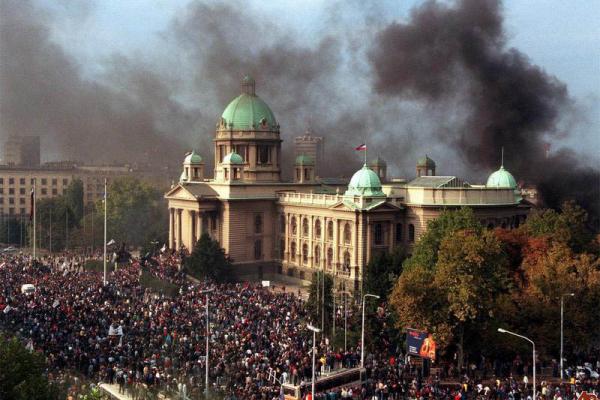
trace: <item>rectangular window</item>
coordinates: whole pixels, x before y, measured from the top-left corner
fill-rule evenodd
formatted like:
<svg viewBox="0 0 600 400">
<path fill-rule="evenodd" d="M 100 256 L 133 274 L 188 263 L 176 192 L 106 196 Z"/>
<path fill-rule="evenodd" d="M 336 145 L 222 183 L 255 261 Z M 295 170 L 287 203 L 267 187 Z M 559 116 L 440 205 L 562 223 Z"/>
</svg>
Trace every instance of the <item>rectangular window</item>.
<svg viewBox="0 0 600 400">
<path fill-rule="evenodd" d="M 47 185 L 47 180 L 46 178 L 42 178 L 41 180 L 41 184 L 43 185 Z"/>
<path fill-rule="evenodd" d="M 42 188 L 41 190 L 41 194 L 43 195 L 47 195 L 47 190 L 46 188 Z"/>
<path fill-rule="evenodd" d="M 374 227 L 374 239 L 375 245 L 382 245 L 384 244 L 383 235 L 383 228 L 381 223 L 377 223 Z"/>
<path fill-rule="evenodd" d="M 19 190 L 19 194 L 24 195 L 25 193 L 25 188 L 20 188 Z"/>
<path fill-rule="evenodd" d="M 403 224 L 399 223 L 397 224 L 396 225 L 396 243 L 401 243 L 403 240 Z"/>
<path fill-rule="evenodd" d="M 9 204 L 14 204 L 15 203 L 15 199 L 11 197 L 10 199 L 9 197 Z"/>
<path fill-rule="evenodd" d="M 52 194 L 55 195 L 57 195 L 58 194 L 58 190 L 55 188 L 52 189 Z"/>
<path fill-rule="evenodd" d="M 58 182 L 57 178 L 52 178 L 52 186 L 56 186 Z"/>
<path fill-rule="evenodd" d="M 269 164 L 270 162 L 270 146 L 266 145 L 258 145 L 257 148 L 257 163 L 260 164 Z"/>
<path fill-rule="evenodd" d="M 9 195 L 14 195 L 15 193 L 15 189 L 13 188 L 9 188 Z"/>
<path fill-rule="evenodd" d="M 0 178 L 0 184 L 1 186 L 4 182 L 4 179 L 2 178 Z"/>
<path fill-rule="evenodd" d="M 9 185 L 13 185 L 14 183 L 14 178 L 9 178 Z"/>
<path fill-rule="evenodd" d="M 20 178 L 19 181 L 20 185 L 25 185 L 25 180 L 26 182 L 25 178 Z"/>
<path fill-rule="evenodd" d="M 21 197 L 20 199 L 19 197 L 19 204 L 24 205 L 25 203 L 25 198 Z"/>
<path fill-rule="evenodd" d="M 64 186 L 68 185 L 68 179 L 64 178 L 63 178 L 62 182 Z"/>
</svg>

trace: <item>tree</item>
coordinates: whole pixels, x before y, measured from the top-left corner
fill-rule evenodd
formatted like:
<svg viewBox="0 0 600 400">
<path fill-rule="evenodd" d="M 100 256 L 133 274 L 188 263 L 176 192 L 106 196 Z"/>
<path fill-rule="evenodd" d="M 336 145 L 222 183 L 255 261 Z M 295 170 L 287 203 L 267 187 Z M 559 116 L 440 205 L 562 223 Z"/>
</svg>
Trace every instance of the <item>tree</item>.
<svg viewBox="0 0 600 400">
<path fill-rule="evenodd" d="M 379 295 L 384 302 L 386 301 L 390 292 L 402 271 L 402 264 L 406 258 L 405 250 L 401 247 L 398 247 L 390 254 L 384 252 L 376 254 L 367 265 L 365 273 L 365 279 L 363 285 L 364 292 Z"/>
<path fill-rule="evenodd" d="M 435 264 L 431 267 L 414 264 L 403 272 L 394 289 L 390 298 L 391 305 L 395 311 L 399 328 L 410 327 L 424 329 L 433 334 L 442 351 L 456 345 L 459 353 L 459 361 L 461 363 L 465 338 L 475 336 L 490 323 L 495 304 L 495 300 L 501 293 L 506 292 L 510 285 L 507 272 L 507 258 L 504 253 L 502 245 L 493 232 L 464 229 L 446 232 L 440 239 Z"/>
<path fill-rule="evenodd" d="M 123 242 L 129 245 L 139 246 L 156 239 L 165 243 L 168 233 L 168 216 L 166 204 L 161 193 L 156 189 L 148 184 L 132 177 L 125 177 L 113 181 L 109 187 L 107 205 L 108 240 L 113 239 L 118 242 Z M 96 202 L 97 214 L 104 215 L 103 199 Z"/>
<path fill-rule="evenodd" d="M 325 274 L 321 271 L 316 271 L 313 275 L 309 290 L 309 298 L 306 305 L 310 319 L 315 326 L 320 327 L 323 319 L 324 324 L 323 328 L 325 332 L 329 332 L 332 327 L 333 299 L 333 280 L 331 275 Z"/>
<path fill-rule="evenodd" d="M 59 399 L 59 390 L 49 383 L 44 375 L 45 365 L 45 361 L 43 356 L 39 354 L 29 352 L 16 338 L 8 339 L 0 335 L 0 399 L 31 400 L 52 400 Z"/>
<path fill-rule="evenodd" d="M 460 230 L 468 229 L 477 234 L 481 234 L 483 228 L 479 222 L 474 216 L 472 209 L 465 207 L 457 210 L 446 210 L 437 218 L 429 222 L 426 231 L 415 245 L 412 256 L 405 263 L 404 268 L 409 269 L 417 265 L 424 268 L 433 268 L 437 261 L 439 247 L 443 239 L 450 233 Z"/>
<path fill-rule="evenodd" d="M 192 253 L 185 261 L 186 270 L 194 277 L 204 279 L 210 279 L 218 282 L 229 281 L 231 274 L 231 263 L 218 241 L 212 239 L 208 234 L 204 233 L 195 245 Z"/>
<path fill-rule="evenodd" d="M 83 216 L 84 206 L 84 195 L 83 182 L 79 179 L 74 179 L 68 186 L 64 195 L 65 203 L 70 210 L 72 214 L 74 220 L 78 225 Z"/>
</svg>

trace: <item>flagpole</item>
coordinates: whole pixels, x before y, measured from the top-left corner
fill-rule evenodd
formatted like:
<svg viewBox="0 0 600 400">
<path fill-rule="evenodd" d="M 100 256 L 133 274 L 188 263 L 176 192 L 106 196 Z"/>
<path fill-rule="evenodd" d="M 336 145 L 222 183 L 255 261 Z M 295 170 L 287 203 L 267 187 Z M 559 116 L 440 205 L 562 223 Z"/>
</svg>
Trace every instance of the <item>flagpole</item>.
<svg viewBox="0 0 600 400">
<path fill-rule="evenodd" d="M 107 180 L 105 177 L 104 194 L 104 241 L 103 264 L 103 284 L 106 285 L 107 283 L 107 259 L 106 261 L 107 253 Z"/>
<path fill-rule="evenodd" d="M 34 178 L 33 189 L 33 242 L 33 258 L 35 261 L 36 257 L 36 207 L 37 209 L 36 199 L 37 195 L 36 190 L 36 178 Z"/>
</svg>

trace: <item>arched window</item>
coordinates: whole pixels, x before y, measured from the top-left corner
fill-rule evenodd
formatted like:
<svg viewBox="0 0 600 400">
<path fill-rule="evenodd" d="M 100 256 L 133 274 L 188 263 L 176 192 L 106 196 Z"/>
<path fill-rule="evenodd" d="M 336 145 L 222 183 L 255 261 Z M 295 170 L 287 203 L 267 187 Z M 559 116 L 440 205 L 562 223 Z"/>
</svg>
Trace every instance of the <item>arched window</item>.
<svg viewBox="0 0 600 400">
<path fill-rule="evenodd" d="M 413 224 L 409 224 L 408 229 L 409 242 L 414 242 L 415 240 L 415 228 Z"/>
<path fill-rule="evenodd" d="M 343 269 L 345 272 L 349 272 L 350 268 L 350 253 L 347 251 L 345 251 L 343 255 Z"/>
<path fill-rule="evenodd" d="M 329 240 L 333 240 L 334 232 L 334 225 L 333 221 L 329 221 L 327 225 L 327 239 Z"/>
<path fill-rule="evenodd" d="M 349 244 L 351 243 L 351 232 L 350 225 L 349 223 L 345 223 L 343 230 L 343 233 L 344 243 Z"/>
<path fill-rule="evenodd" d="M 302 233 L 304 236 L 308 236 L 309 232 L 309 226 L 308 219 L 306 218 L 304 218 L 302 224 Z"/>
<path fill-rule="evenodd" d="M 258 234 L 262 233 L 263 227 L 263 222 L 262 217 L 260 214 L 256 214 L 258 215 L 255 215 L 254 225 L 255 229 L 255 233 Z"/>
<path fill-rule="evenodd" d="M 291 261 L 295 261 L 296 257 L 296 244 L 293 240 L 290 245 L 290 257 Z"/>
<path fill-rule="evenodd" d="M 383 235 L 383 228 L 381 223 L 376 223 L 374 226 L 374 244 L 377 245 L 382 245 L 384 244 Z"/>
<path fill-rule="evenodd" d="M 255 260 L 259 260 L 262 259 L 262 241 L 259 239 L 254 242 L 254 254 Z"/>
<path fill-rule="evenodd" d="M 403 224 L 399 223 L 397 224 L 396 225 L 396 243 L 401 243 L 403 240 Z"/>
<path fill-rule="evenodd" d="M 333 250 L 330 246 L 327 250 L 327 259 L 326 261 L 328 269 L 331 269 L 333 262 Z"/>
<path fill-rule="evenodd" d="M 314 265 L 318 267 L 320 263 L 320 247 L 317 245 L 314 250 Z"/>
<path fill-rule="evenodd" d="M 291 220 L 291 226 L 292 234 L 295 235 L 297 234 L 297 224 L 296 217 L 292 217 Z"/>
<path fill-rule="evenodd" d="M 315 232 L 315 236 L 316 238 L 320 238 L 321 236 L 321 223 L 320 219 L 317 219 L 315 222 L 315 228 L 314 226 Z"/>
<path fill-rule="evenodd" d="M 302 247 L 302 260 L 304 264 L 307 264 L 308 262 L 308 246 L 307 244 L 303 244 Z"/>
</svg>

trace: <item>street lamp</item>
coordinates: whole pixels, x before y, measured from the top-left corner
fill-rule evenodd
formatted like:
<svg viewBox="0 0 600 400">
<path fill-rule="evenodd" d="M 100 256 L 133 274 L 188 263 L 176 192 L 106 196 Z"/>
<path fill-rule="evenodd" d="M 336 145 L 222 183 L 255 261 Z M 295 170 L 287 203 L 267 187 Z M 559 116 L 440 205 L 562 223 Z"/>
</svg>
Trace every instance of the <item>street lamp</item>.
<svg viewBox="0 0 600 400">
<path fill-rule="evenodd" d="M 498 328 L 498 332 L 502 333 L 506 333 L 523 339 L 531 343 L 533 347 L 533 399 L 535 400 L 536 398 L 536 368 L 535 343 L 530 339 L 526 337 L 510 331 L 506 330 L 502 328 Z"/>
<path fill-rule="evenodd" d="M 315 365 L 316 343 L 316 333 L 320 333 L 321 329 L 315 327 L 309 324 L 308 323 L 307 328 L 313 332 L 313 336 L 312 357 L 312 383 L 311 396 L 311 400 L 315 400 Z"/>
<path fill-rule="evenodd" d="M 365 345 L 364 341 L 365 321 L 365 301 L 367 297 L 372 297 L 380 300 L 380 296 L 372 294 L 365 294 L 363 295 L 362 304 L 362 321 L 361 342 L 361 365 L 360 363 L 361 368 L 364 368 L 364 355 Z"/>
<path fill-rule="evenodd" d="M 209 325 L 209 294 L 215 290 L 213 289 L 207 289 L 200 292 L 200 294 L 205 294 L 206 296 L 206 344 L 205 367 L 205 391 L 208 396 L 209 390 L 209 332 L 210 334 Z"/>
<path fill-rule="evenodd" d="M 567 293 L 569 294 L 565 294 L 561 295 L 561 308 L 560 312 L 561 316 L 561 329 L 560 350 L 560 374 L 561 384 L 563 380 L 563 372 L 564 374 L 563 367 L 563 363 L 564 359 L 563 354 L 563 336 L 564 338 L 563 332 L 564 316 L 563 318 L 564 306 L 564 297 L 568 296 L 572 297 L 576 294 L 572 293 Z"/>
</svg>

